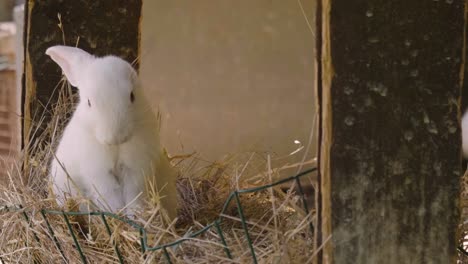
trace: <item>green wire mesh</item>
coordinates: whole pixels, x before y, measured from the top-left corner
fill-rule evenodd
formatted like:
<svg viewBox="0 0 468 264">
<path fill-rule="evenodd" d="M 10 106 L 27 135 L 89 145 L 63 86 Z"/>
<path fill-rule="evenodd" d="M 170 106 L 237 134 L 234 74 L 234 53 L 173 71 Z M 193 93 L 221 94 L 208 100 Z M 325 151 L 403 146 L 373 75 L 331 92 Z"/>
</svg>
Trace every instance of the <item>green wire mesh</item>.
<svg viewBox="0 0 468 264">
<path fill-rule="evenodd" d="M 305 212 L 309 217 L 309 206 L 305 197 L 301 183 L 300 178 L 317 170 L 313 168 L 304 171 L 294 176 L 289 177 L 271 184 L 253 188 L 239 190 L 231 192 L 226 200 L 218 218 L 210 224 L 186 237 L 177 240 L 173 242 L 152 247 L 148 245 L 147 231 L 142 226 L 131 220 L 123 218 L 115 214 L 108 212 L 69 212 L 41 209 L 40 213 L 45 222 L 48 232 L 48 236 L 54 243 L 57 249 L 65 262 L 69 262 L 66 257 L 50 223 L 48 215 L 57 215 L 62 216 L 65 222 L 76 249 L 81 259 L 82 263 L 88 263 L 87 259 L 71 225 L 69 218 L 71 216 L 96 216 L 100 217 L 109 237 L 112 237 L 112 231 L 108 223 L 107 218 L 113 218 L 126 224 L 139 231 L 141 250 L 142 254 L 149 252 L 161 250 L 167 263 L 172 263 L 171 256 L 166 248 L 174 246 L 201 235 L 213 228 L 219 236 L 224 251 L 227 258 L 233 259 L 232 253 L 226 241 L 222 230 L 220 226 L 223 216 L 232 200 L 235 201 L 244 233 L 249 247 L 253 263 L 258 263 L 257 258 L 248 229 L 247 220 L 244 214 L 244 210 L 239 198 L 242 193 L 252 193 L 260 191 L 289 182 L 294 181 L 297 185 Z M 28 226 L 32 227 L 32 222 L 23 206 L 20 205 L 15 207 L 4 206 L 0 207 L 0 211 L 20 211 Z M 120 264 L 125 262 L 116 242 L 112 240 L 114 251 Z M 468 256 L 468 252 L 461 246 L 457 246 L 457 250 L 463 255 Z M 314 230 L 311 220 L 308 225 L 312 234 Z M 34 239 L 38 242 L 41 241 L 35 232 L 33 235 Z M 6 263 L 1 257 L 0 258 L 0 263 Z"/>
<path fill-rule="evenodd" d="M 139 231 L 141 250 L 142 254 L 155 251 L 161 250 L 167 263 L 172 263 L 171 257 L 167 249 L 199 236 L 214 228 L 214 230 L 219 236 L 224 251 L 227 258 L 233 259 L 231 251 L 220 226 L 223 216 L 232 200 L 235 201 L 244 233 L 248 244 L 253 263 L 258 263 L 253 243 L 248 230 L 248 226 L 243 207 L 240 201 L 241 194 L 258 192 L 279 185 L 289 182 L 296 182 L 304 209 L 309 218 L 309 207 L 300 180 L 300 178 L 317 170 L 316 168 L 311 168 L 298 174 L 270 184 L 257 187 L 233 191 L 226 200 L 220 213 L 218 218 L 213 222 L 207 225 L 201 229 L 173 242 L 152 247 L 148 245 L 148 238 L 147 231 L 140 225 L 130 219 L 126 219 L 110 212 L 69 212 L 41 209 L 40 213 L 46 224 L 49 238 L 53 241 L 57 249 L 65 262 L 69 262 L 67 259 L 50 223 L 48 216 L 53 215 L 62 216 L 65 222 L 76 249 L 81 259 L 82 263 L 88 263 L 87 259 L 71 225 L 69 218 L 71 216 L 95 216 L 100 217 L 106 229 L 108 236 L 112 237 L 112 231 L 108 223 L 107 218 L 112 218 L 126 224 Z M 0 211 L 5 211 L 9 212 L 16 211 L 20 211 L 28 225 L 32 228 L 32 222 L 29 217 L 26 210 L 20 205 L 15 207 L 6 206 L 0 207 Z M 116 242 L 112 240 L 114 251 L 120 264 L 125 262 Z M 40 242 L 40 240 L 36 233 L 33 233 L 35 241 Z M 313 234 L 314 228 L 310 220 L 309 228 Z M 0 262 L 5 263 L 1 257 Z"/>
</svg>

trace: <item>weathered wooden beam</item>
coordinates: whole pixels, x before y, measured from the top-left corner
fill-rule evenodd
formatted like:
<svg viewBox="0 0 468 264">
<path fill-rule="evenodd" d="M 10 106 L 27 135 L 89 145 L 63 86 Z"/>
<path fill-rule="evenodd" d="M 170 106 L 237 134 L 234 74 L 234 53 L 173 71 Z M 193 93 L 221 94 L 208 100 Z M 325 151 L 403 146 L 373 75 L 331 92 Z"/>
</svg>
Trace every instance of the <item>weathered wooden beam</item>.
<svg viewBox="0 0 468 264">
<path fill-rule="evenodd" d="M 44 127 L 39 127 L 38 132 L 33 135 L 29 131 L 36 130 L 35 126 L 44 126 L 49 119 L 47 109 L 55 102 L 57 93 L 53 93 L 54 89 L 61 78 L 62 74 L 60 70 L 45 53 L 46 48 L 55 45 L 64 45 L 77 46 L 99 56 L 111 54 L 119 56 L 130 62 L 134 61 L 139 57 L 140 37 L 140 27 L 142 0 L 106 0 L 102 1 L 88 0 L 50 0 L 46 1 L 30 0 L 26 2 L 25 17 L 25 49 L 24 102 L 23 145 L 27 146 L 29 141 L 39 137 Z M 45 121 L 40 124 L 38 122 L 43 114 L 45 114 Z M 57 25 L 61 23 L 61 28 Z M 134 66 L 138 68 L 138 63 Z"/>
<path fill-rule="evenodd" d="M 322 223 L 323 263 L 455 263 L 456 249 L 456 231 L 459 218 L 458 202 L 459 194 L 459 180 L 463 171 L 461 166 L 460 105 L 460 92 L 464 77 L 465 55 L 464 33 L 466 25 L 464 1 L 437 1 L 373 0 L 341 1 L 323 0 L 323 51 L 321 59 L 323 96 L 321 106 L 323 122 L 322 127 L 321 158 Z"/>
</svg>

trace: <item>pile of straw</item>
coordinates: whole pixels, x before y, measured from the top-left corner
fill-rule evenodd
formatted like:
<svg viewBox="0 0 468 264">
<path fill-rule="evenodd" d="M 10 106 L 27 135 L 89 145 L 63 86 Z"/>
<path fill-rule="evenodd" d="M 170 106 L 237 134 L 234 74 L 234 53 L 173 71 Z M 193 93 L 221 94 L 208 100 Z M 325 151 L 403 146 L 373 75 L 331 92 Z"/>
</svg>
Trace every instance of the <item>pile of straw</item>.
<svg viewBox="0 0 468 264">
<path fill-rule="evenodd" d="M 164 263 L 169 256 L 171 263 L 252 263 L 252 252 L 241 222 L 239 212 L 235 203 L 231 203 L 223 216 L 219 215 L 226 199 L 232 191 L 268 184 L 277 178 L 282 168 L 271 168 L 270 157 L 253 152 L 246 163 L 238 163 L 240 157 L 231 157 L 223 161 L 212 163 L 201 161 L 196 154 L 172 157 L 172 162 L 180 172 L 178 186 L 180 208 L 178 220 L 170 223 L 160 215 L 158 204 L 150 205 L 131 220 L 146 229 L 148 246 L 152 247 L 185 238 L 217 219 L 222 219 L 220 227 L 233 259 L 228 258 L 218 232 L 213 228 L 201 235 L 163 250 L 141 252 L 140 232 L 127 223 L 110 217 L 106 218 L 112 234 L 111 237 L 100 216 L 69 216 L 68 221 L 88 263 L 119 263 L 116 247 L 126 263 Z M 47 219 L 55 235 L 57 242 L 53 239 L 45 218 L 41 214 L 42 209 L 62 211 L 76 211 L 75 202 L 71 201 L 63 208 L 58 207 L 54 198 L 49 195 L 50 183 L 47 179 L 48 167 L 59 134 L 69 114 L 75 99 L 70 90 L 63 85 L 50 122 L 45 122 L 33 127 L 32 133 L 42 133 L 38 139 L 28 144 L 27 150 L 35 155 L 22 156 L 10 167 L 5 185 L 0 186 L 0 206 L 8 206 L 0 212 L 0 262 L 39 263 L 57 263 L 65 260 L 70 263 L 78 263 L 83 261 L 62 214 L 47 215 Z M 261 263 L 308 263 L 313 255 L 313 235 L 309 225 L 315 215 L 312 209 L 308 216 L 304 210 L 299 196 L 290 187 L 286 192 L 278 186 L 253 193 L 240 195 L 248 231 L 257 260 Z M 296 164 L 291 167 L 299 167 L 305 164 Z M 303 184 L 310 179 L 306 175 Z"/>
</svg>

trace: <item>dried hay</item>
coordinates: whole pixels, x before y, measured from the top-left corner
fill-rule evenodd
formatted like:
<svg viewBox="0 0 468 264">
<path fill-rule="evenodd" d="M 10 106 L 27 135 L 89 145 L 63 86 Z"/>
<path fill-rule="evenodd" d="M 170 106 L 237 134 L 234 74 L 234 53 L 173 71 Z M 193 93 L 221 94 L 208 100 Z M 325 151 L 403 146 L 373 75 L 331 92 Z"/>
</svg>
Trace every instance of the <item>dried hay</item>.
<svg viewBox="0 0 468 264">
<path fill-rule="evenodd" d="M 212 163 L 203 162 L 196 154 L 172 157 L 172 161 L 180 171 L 178 186 L 180 207 L 178 221 L 170 223 L 160 215 L 158 204 L 151 205 L 131 221 L 145 228 L 149 248 L 183 238 L 188 240 L 178 245 L 167 247 L 167 252 L 173 263 L 248 263 L 252 261 L 251 252 L 245 235 L 236 204 L 231 202 L 222 218 L 221 227 L 224 237 L 232 255 L 232 260 L 227 257 L 216 229 L 212 228 L 205 233 L 195 238 L 187 237 L 217 219 L 227 197 L 232 191 L 271 183 L 285 167 L 271 168 L 271 157 L 253 152 L 246 163 L 236 166 L 239 156 L 232 156 L 223 161 Z M 80 263 L 81 259 L 61 211 L 76 211 L 76 201 L 72 201 L 64 208 L 59 208 L 54 199 L 48 196 L 50 184 L 47 178 L 48 163 L 52 156 L 54 145 L 75 100 L 70 90 L 63 81 L 50 123 L 41 122 L 31 133 L 43 130 L 39 139 L 29 144 L 29 150 L 34 156 L 21 156 L 8 172 L 8 183 L 0 187 L 0 205 L 9 206 L 10 210 L 5 209 L 0 212 L 0 262 L 39 263 L 56 263 L 63 260 L 61 252 L 69 263 Z M 313 210 L 308 216 L 304 211 L 299 197 L 290 189 L 286 193 L 278 186 L 256 192 L 240 195 L 243 211 L 247 219 L 247 226 L 257 258 L 260 263 L 309 263 L 313 252 L 313 236 L 309 225 L 315 214 Z M 115 243 L 126 263 L 158 263 L 166 261 L 164 250 L 141 252 L 141 237 L 139 231 L 128 224 L 111 217 L 105 217 L 112 233 L 111 237 L 101 217 L 97 216 L 70 216 L 68 220 L 88 262 L 93 263 L 118 263 L 119 259 L 113 246 Z M 47 219 L 60 246 L 60 250 L 51 235 L 46 221 L 41 213 L 42 209 L 57 209 L 57 215 L 47 214 Z M 311 165 L 312 161 L 288 166 L 294 168 Z M 310 176 L 304 176 L 303 183 L 310 180 Z M 21 205 L 24 209 L 15 207 Z"/>
</svg>

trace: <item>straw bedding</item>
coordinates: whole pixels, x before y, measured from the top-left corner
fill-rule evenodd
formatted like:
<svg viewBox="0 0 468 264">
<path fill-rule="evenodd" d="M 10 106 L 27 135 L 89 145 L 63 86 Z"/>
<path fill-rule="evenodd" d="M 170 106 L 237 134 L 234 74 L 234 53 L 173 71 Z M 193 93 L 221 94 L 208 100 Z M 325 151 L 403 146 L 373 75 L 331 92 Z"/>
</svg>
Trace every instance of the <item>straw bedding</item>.
<svg viewBox="0 0 468 264">
<path fill-rule="evenodd" d="M 79 263 L 83 260 L 76 247 L 63 215 L 45 214 L 60 247 L 61 251 L 52 237 L 45 218 L 41 215 L 41 210 L 77 211 L 77 203 L 82 201 L 80 197 L 70 200 L 64 208 L 59 208 L 49 193 L 50 183 L 47 179 L 48 167 L 59 134 L 69 114 L 75 99 L 70 90 L 62 83 L 58 103 L 54 106 L 51 121 L 39 124 L 40 130 L 33 129 L 32 133 L 42 130 L 41 136 L 35 141 L 28 144 L 28 151 L 34 155 L 20 155 L 9 168 L 5 185 L 0 186 L 0 205 L 9 207 L 0 211 L 0 262 L 13 263 L 58 263 L 65 257 L 69 263 Z M 173 156 L 172 161 L 179 171 L 178 188 L 180 209 L 178 220 L 172 223 L 161 215 L 155 194 L 144 211 L 129 219 L 146 229 L 148 246 L 152 247 L 184 238 L 218 219 L 226 199 L 232 191 L 268 184 L 277 178 L 282 168 L 272 168 L 270 160 L 275 158 L 256 153 L 243 153 L 212 163 L 201 160 L 197 154 Z M 252 256 L 236 204 L 232 201 L 221 218 L 220 227 L 233 259 L 228 258 L 221 243 L 221 237 L 214 227 L 196 238 L 191 238 L 180 244 L 166 248 L 167 256 L 163 250 L 141 252 L 140 232 L 127 223 L 110 217 L 105 217 L 112 233 L 110 236 L 101 216 L 72 216 L 68 218 L 74 234 L 82 249 L 88 263 L 119 263 L 114 244 L 118 249 L 126 263 L 163 263 L 168 255 L 172 263 L 251 263 Z M 253 248 L 259 263 L 308 263 L 313 255 L 313 235 L 309 225 L 315 214 L 313 208 L 308 216 L 305 212 L 299 196 L 290 188 L 285 192 L 285 186 L 277 186 L 253 193 L 240 194 L 240 198 Z M 305 184 L 310 178 L 306 175 L 302 180 Z M 296 164 L 289 167 L 298 167 L 305 164 Z"/>
</svg>

